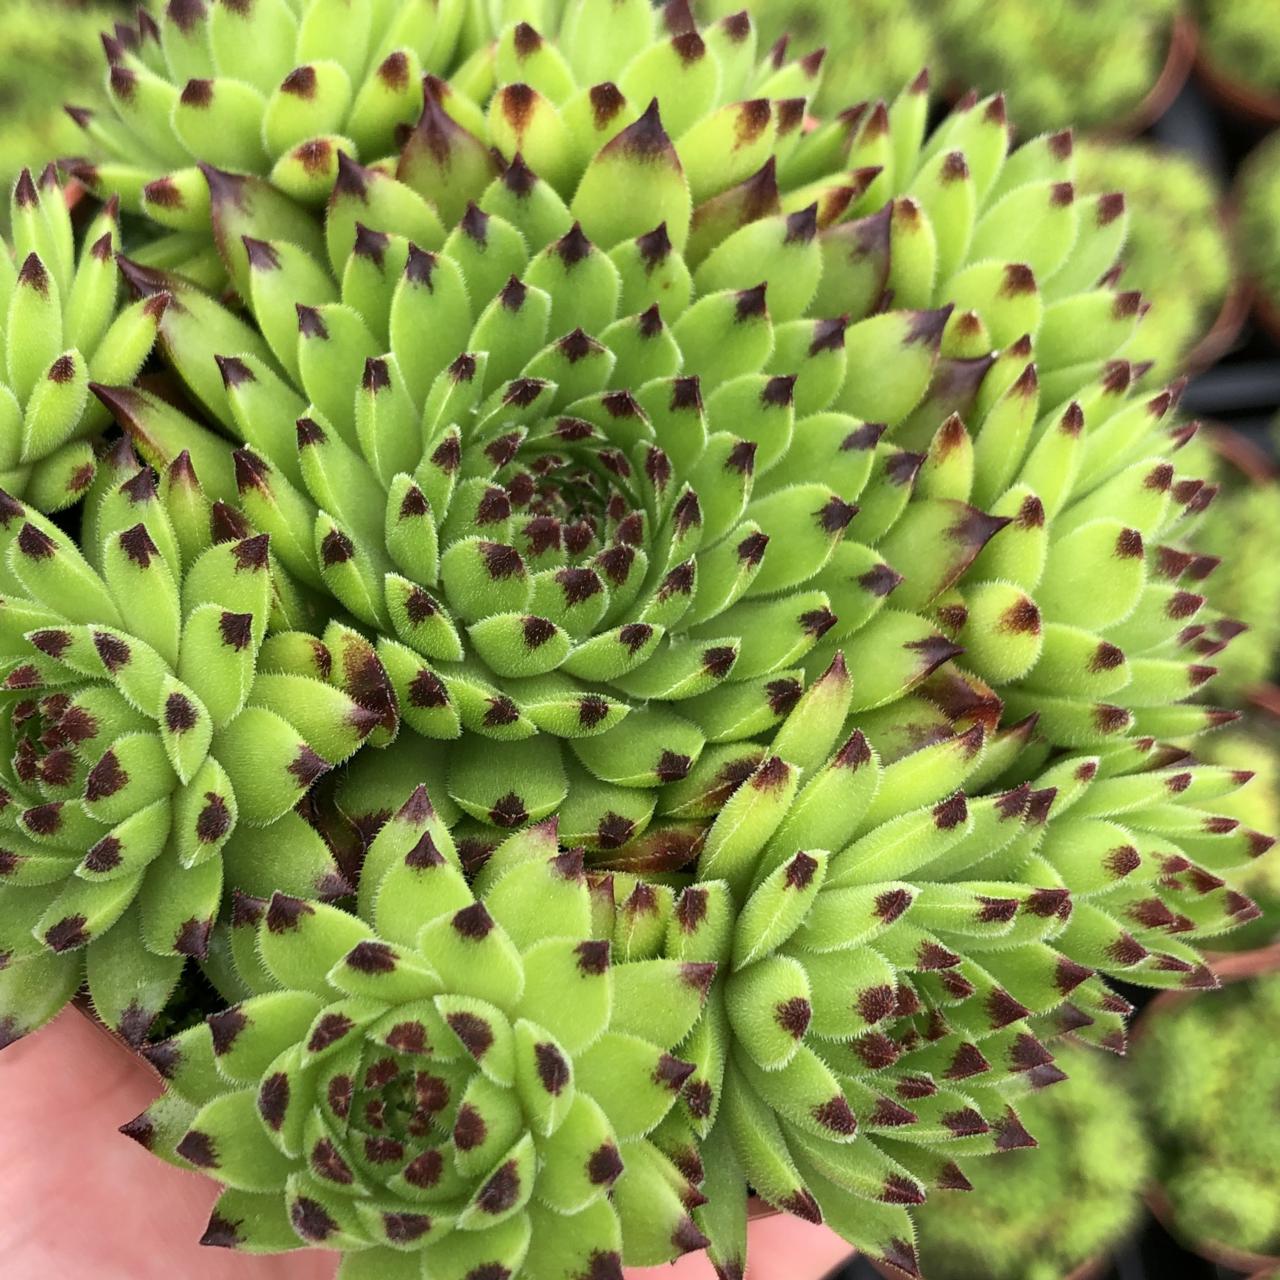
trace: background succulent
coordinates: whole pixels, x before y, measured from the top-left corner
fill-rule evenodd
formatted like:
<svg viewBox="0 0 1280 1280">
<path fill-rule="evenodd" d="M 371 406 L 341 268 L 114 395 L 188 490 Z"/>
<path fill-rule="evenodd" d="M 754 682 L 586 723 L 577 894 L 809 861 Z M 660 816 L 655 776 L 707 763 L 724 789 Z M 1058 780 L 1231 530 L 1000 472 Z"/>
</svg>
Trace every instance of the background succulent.
<svg viewBox="0 0 1280 1280">
<path fill-rule="evenodd" d="M 55 526 L 5 493 L 3 497 L 3 796 L 0 886 L 0 1032 L 6 1043 L 52 1017 L 86 980 L 101 1020 L 130 1040 L 140 1042 L 172 991 L 186 957 L 204 957 L 225 885 L 290 887 L 310 895 L 336 895 L 346 888 L 324 843 L 293 810 L 316 780 L 353 751 L 378 720 L 339 689 L 272 669 L 266 631 L 274 606 L 266 535 L 249 536 L 207 503 L 184 453 L 165 475 L 162 497 L 148 468 L 139 466 L 126 445 L 99 475 L 84 514 L 84 553 Z"/>
<path fill-rule="evenodd" d="M 971 1196 L 938 1199 L 920 1210 L 921 1258 L 924 1273 L 942 1280 L 960 1280 L 981 1275 L 1015 1280 L 1058 1280 L 1102 1254 L 1123 1237 L 1142 1212 L 1141 1192 L 1151 1171 L 1151 1158 L 1140 1109 L 1109 1062 L 1074 1048 L 1058 1056 L 1070 1079 L 1056 1087 L 1031 1094 L 1023 1106 L 1023 1115 L 1038 1137 L 1040 1151 L 1020 1153 L 990 1164 Z"/>
<path fill-rule="evenodd" d="M 1276 1066 L 1272 1055 L 1256 1051 L 1273 1032 L 1280 1013 L 1280 982 L 1273 976 L 1233 987 L 1212 1000 L 1178 1004 L 1151 1018 L 1137 1047 L 1134 1064 L 1160 1153 L 1159 1177 L 1172 1205 L 1174 1227 L 1194 1242 L 1216 1242 L 1255 1252 L 1272 1252 L 1280 1238 L 1280 1199 L 1275 1185 L 1280 1127 L 1276 1122 Z"/>
<path fill-rule="evenodd" d="M 4 371 L 0 381 L 0 485 L 44 512 L 62 509 L 82 497 L 94 476 L 96 463 L 91 439 L 110 423 L 109 413 L 90 394 L 91 381 L 131 382 L 151 350 L 166 299 L 158 297 L 138 302 L 117 315 L 118 278 L 115 256 L 119 243 L 115 203 L 109 203 L 95 219 L 77 250 L 64 192 L 51 165 L 37 182 L 25 168 L 14 185 L 10 203 L 12 246 L 0 240 L 0 312 L 3 316 Z"/>
<path fill-rule="evenodd" d="M 0 9 L 4 27 L 0 35 L 0 116 L 5 126 L 0 141 L 0 185 L 8 189 L 24 167 L 39 168 L 51 158 L 69 154 L 78 147 L 79 131 L 62 108 L 69 93 L 79 91 L 71 88 L 97 76 L 100 56 L 99 34 L 122 10 L 108 6 L 59 1 L 54 5 L 38 0 L 8 0 Z"/>
<path fill-rule="evenodd" d="M 666 1053 L 697 1018 L 715 966 L 657 959 L 612 961 L 578 852 L 559 854 L 553 832 L 536 827 L 510 837 L 487 863 L 474 898 L 448 831 L 419 787 L 369 847 L 361 888 L 362 918 L 277 893 L 268 901 L 237 897 L 230 943 L 246 998 L 146 1053 L 170 1083 L 166 1095 L 123 1130 L 153 1151 L 200 1169 L 226 1184 L 204 1238 L 205 1244 L 270 1252 L 319 1245 L 345 1251 L 341 1278 L 438 1276 L 619 1277 L 622 1259 L 641 1265 L 663 1262 L 707 1243 L 688 1213 L 702 1198 L 689 1175 L 646 1138 L 672 1108 L 693 1066 Z"/>
<path fill-rule="evenodd" d="M 747 7 L 766 46 L 787 37 L 789 53 L 803 55 L 825 50 L 824 81 L 815 97 L 815 110 L 827 116 L 866 98 L 892 97 L 925 66 L 938 67 L 937 52 L 929 25 L 912 4 L 890 0 L 844 0 L 834 3 L 764 0 L 744 6 L 729 0 L 705 0 L 693 7 L 700 18 L 726 17 Z"/>
<path fill-rule="evenodd" d="M 1240 249 L 1244 265 L 1264 295 L 1271 300 L 1280 297 L 1280 137 L 1273 135 L 1262 142 L 1242 168 L 1240 182 Z"/>
<path fill-rule="evenodd" d="M 1193 10 L 1198 24 L 1203 53 L 1214 70 L 1246 85 L 1256 92 L 1273 95 L 1280 93 L 1280 39 L 1275 26 L 1263 9 L 1244 0 L 1196 0 Z"/>
<path fill-rule="evenodd" d="M 1152 362 L 1146 380 L 1166 379 L 1179 371 L 1180 362 L 1212 326 L 1232 285 L 1234 252 L 1220 215 L 1221 194 L 1202 166 L 1179 152 L 1153 144 L 1112 144 L 1085 142 L 1079 149 L 1077 173 L 1082 191 L 1093 193 L 1123 190 L 1130 210 L 1130 228 L 1124 251 L 1123 285 L 1143 291 L 1153 308 L 1125 354 L 1136 363 Z"/>
<path fill-rule="evenodd" d="M 1215 672 L 1201 660 L 1238 630 L 1196 588 L 1215 565 L 1188 543 L 1215 490 L 1173 461 L 1195 428 L 1175 424 L 1176 392 L 1139 397 L 1128 350 L 1146 303 L 1115 280 L 1127 222 L 1122 196 L 1077 194 L 1070 134 L 1043 135 L 1013 152 L 1003 98 L 969 96 L 927 137 L 927 81 L 803 131 L 819 60 L 758 59 L 751 22 L 737 15 L 693 31 L 686 7 L 626 3 L 522 16 L 486 45 L 480 6 L 466 6 L 478 49 L 449 80 L 431 79 L 393 165 L 333 144 L 332 167 L 305 193 L 263 165 L 186 170 L 188 224 L 121 263 L 139 298 L 167 298 L 157 350 L 183 386 L 98 388 L 148 464 L 171 471 L 187 450 L 229 529 L 269 535 L 276 594 L 259 677 L 299 681 L 290 711 L 337 684 L 367 746 L 341 775 L 333 799 L 351 826 L 362 913 L 384 939 L 381 832 L 421 782 L 471 888 L 513 938 L 537 923 L 543 899 L 498 875 L 525 844 L 582 853 L 594 914 L 572 937 L 609 942 L 616 969 L 700 976 L 687 1022 L 661 1037 L 679 1067 L 679 1100 L 634 1133 L 646 1207 L 626 1256 L 644 1261 L 705 1240 L 726 1276 L 742 1273 L 747 1186 L 910 1273 L 918 1270 L 908 1209 L 928 1192 L 968 1186 L 957 1160 L 1032 1144 L 1014 1104 L 1020 1091 L 1061 1079 L 1046 1041 L 1064 1033 L 1120 1050 L 1128 1007 L 1105 976 L 1182 988 L 1213 985 L 1196 949 L 1257 911 L 1225 878 L 1272 842 L 1215 807 L 1242 779 L 1166 746 L 1230 717 L 1189 699 Z M 228 998 L 252 997 L 252 943 L 272 932 L 246 898 L 213 939 L 208 971 Z M 272 1213 L 229 1212 L 212 1241 L 271 1249 L 298 1243 L 278 1190 L 303 1173 L 300 1149 L 271 1166 Z M 336 1226 L 325 1241 L 360 1255 L 387 1225 L 307 1193 Z M 320 950 L 291 972 L 325 1003 L 338 952 Z M 235 1114 L 215 1138 L 253 1142 L 255 1058 Z M 178 1112 L 223 1091 L 201 1064 Z M 656 1017 L 639 994 L 616 1001 L 614 1018 Z M 320 0 L 297 11 L 329 33 L 334 14 Z M 325 934 L 363 926 L 315 907 Z M 558 1263 L 540 1243 L 524 1262 L 529 1275 Z M 172 144 L 168 115 L 133 116 Z M 455 1149 L 469 1195 L 485 1185 Z M 252 897 L 297 887 L 240 883 Z"/>
<path fill-rule="evenodd" d="M 1002 0 L 994 5 L 976 0 L 920 0 L 920 9 L 933 23 L 947 71 L 959 84 L 1006 90 L 1014 116 L 1028 129 L 1060 128 L 1066 125 L 1090 126 L 1110 123 L 1133 111 L 1154 85 L 1167 56 L 1176 0 L 1140 0 L 1132 5 L 1118 0 L 1061 0 L 1031 6 L 1016 0 Z"/>
</svg>

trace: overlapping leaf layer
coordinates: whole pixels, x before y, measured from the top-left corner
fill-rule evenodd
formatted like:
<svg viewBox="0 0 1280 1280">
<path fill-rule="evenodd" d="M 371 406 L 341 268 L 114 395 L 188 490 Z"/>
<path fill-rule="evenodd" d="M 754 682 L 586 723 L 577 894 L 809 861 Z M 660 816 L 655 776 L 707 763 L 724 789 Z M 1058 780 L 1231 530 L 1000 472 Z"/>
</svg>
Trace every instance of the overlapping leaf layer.
<svg viewBox="0 0 1280 1280">
<path fill-rule="evenodd" d="M 1176 987 L 1214 982 L 1195 947 L 1257 913 L 1226 875 L 1262 854 L 1269 838 L 1217 813 L 1243 775 L 1196 763 L 1185 743 L 1230 716 L 1190 701 L 1238 628 L 1199 589 L 1217 562 L 1194 551 L 1214 487 L 1178 469 L 1177 387 L 1150 397 L 1125 354 L 1146 303 L 1116 286 L 1125 233 L 1124 198 L 1076 194 L 1069 133 L 1013 149 L 1001 98 L 965 99 L 931 134 L 923 75 L 890 106 L 866 103 L 823 123 L 806 117 L 821 60 L 760 59 L 744 14 L 697 31 L 684 4 L 176 4 L 109 46 L 117 114 L 85 125 L 115 158 L 77 172 L 152 221 L 120 268 L 158 322 L 167 383 L 95 385 L 149 468 L 163 475 L 160 499 L 112 453 L 88 508 L 77 580 L 106 593 L 50 603 L 24 557 L 22 528 L 45 529 L 14 503 L 9 569 L 36 604 L 14 607 L 14 646 L 70 622 L 117 628 L 131 580 L 116 548 L 146 498 L 146 528 L 175 586 L 172 678 L 203 698 L 216 647 L 186 635 L 215 601 L 253 618 L 234 710 L 206 753 L 236 784 L 242 825 L 212 864 L 225 905 L 204 970 L 236 1005 L 153 1051 L 173 1089 L 131 1132 L 229 1186 L 207 1242 L 264 1251 L 319 1243 L 348 1252 L 343 1275 L 604 1277 L 708 1244 L 727 1277 L 745 1266 L 746 1195 L 828 1223 L 857 1246 L 909 1273 L 917 1269 L 909 1206 L 969 1185 L 962 1163 L 1031 1143 L 1017 1095 L 1061 1079 L 1051 1041 L 1064 1034 L 1120 1051 L 1127 1007 L 1106 977 Z M 35 769 L 44 788 L 66 732 L 57 654 L 15 654 L 40 697 L 15 692 L 15 770 Z M 218 745 L 246 716 L 281 718 L 321 766 L 283 786 L 254 734 L 242 758 Z M 243 785 L 286 825 L 250 858 L 230 856 L 245 819 Z M 81 754 L 58 799 L 76 824 L 98 817 L 90 785 L 101 764 Z M 27 963 L 49 964 L 47 930 L 0 899 Z M 609 1176 L 582 1183 L 584 1135 L 612 1145 Z M 51 1011 L 3 988 L 25 1030 Z M 358 881 L 354 913 L 310 900 Z M 236 548 L 258 547 L 251 609 Z M 158 719 L 158 703 L 120 687 L 131 713 Z M 413 69 L 396 98 L 387 62 Z"/>
</svg>

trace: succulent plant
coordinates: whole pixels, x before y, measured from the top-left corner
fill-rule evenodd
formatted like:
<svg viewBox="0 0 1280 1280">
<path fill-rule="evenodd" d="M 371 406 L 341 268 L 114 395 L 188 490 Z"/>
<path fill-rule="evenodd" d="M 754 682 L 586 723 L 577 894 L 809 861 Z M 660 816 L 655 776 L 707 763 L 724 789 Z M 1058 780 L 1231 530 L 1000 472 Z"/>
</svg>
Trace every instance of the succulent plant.
<svg viewBox="0 0 1280 1280">
<path fill-rule="evenodd" d="M 1105 1253 L 1126 1235 L 1142 1212 L 1142 1190 L 1151 1170 L 1151 1155 L 1139 1107 L 1109 1063 L 1082 1049 L 1065 1049 L 1057 1059 L 1070 1078 L 1059 1086 L 1031 1094 L 1022 1113 L 1037 1135 L 1041 1151 L 1017 1153 L 984 1167 L 984 1176 L 970 1196 L 933 1200 L 919 1211 L 922 1270 L 938 1280 L 963 1280 L 986 1275 L 995 1280 L 1058 1280 Z"/>
<path fill-rule="evenodd" d="M 92 381 L 132 382 L 151 349 L 166 300 L 159 296 L 140 301 L 117 314 L 118 276 L 115 258 L 119 235 L 115 203 L 108 204 L 93 222 L 77 254 L 67 201 L 52 165 L 37 180 L 24 168 L 13 188 L 10 206 L 12 246 L 0 240 L 0 306 L 3 310 L 4 368 L 0 381 L 0 485 L 45 513 L 62 509 L 80 499 L 94 478 L 96 463 L 91 440 L 110 423 L 109 413 L 89 394 Z"/>
<path fill-rule="evenodd" d="M 1063 1033 L 1120 1050 L 1128 1007 L 1105 976 L 1180 988 L 1214 984 L 1195 947 L 1255 912 L 1223 875 L 1266 850 L 1271 839 L 1215 811 L 1242 779 L 1167 747 L 1231 716 L 1185 700 L 1215 674 L 1201 659 L 1239 630 L 1195 589 L 1216 563 L 1185 548 L 1215 490 L 1170 462 L 1195 431 L 1175 422 L 1177 390 L 1138 398 L 1128 349 L 1146 305 L 1114 281 L 1128 220 L 1119 194 L 1077 196 L 1071 135 L 1040 136 L 1013 152 L 1002 98 L 969 96 L 926 138 L 927 80 L 806 129 L 818 60 L 758 59 L 745 14 L 693 30 L 686 6 L 576 0 L 564 12 L 518 13 L 486 44 L 487 7 L 463 5 L 476 49 L 449 80 L 427 78 L 419 116 L 391 163 L 335 144 L 322 209 L 296 199 L 274 166 L 203 167 L 183 179 L 191 222 L 121 262 L 139 299 L 166 297 L 157 349 L 174 385 L 97 389 L 148 464 L 171 473 L 186 450 L 228 522 L 269 537 L 277 601 L 259 670 L 302 682 L 289 710 L 335 682 L 355 700 L 366 745 L 311 807 L 359 883 L 359 915 L 285 906 L 328 936 L 408 948 L 459 997 L 489 979 L 457 965 L 407 888 L 403 936 L 379 918 L 401 900 L 383 877 L 421 872 L 395 841 L 411 792 L 452 885 L 521 947 L 549 907 L 531 885 L 556 849 L 584 868 L 593 914 L 570 938 L 610 944 L 617 1025 L 649 1029 L 677 1067 L 679 1099 L 632 1132 L 640 1212 L 628 1210 L 620 1176 L 601 1274 L 704 1244 L 726 1277 L 743 1272 L 748 1188 L 915 1274 L 911 1204 L 969 1184 L 957 1161 L 1033 1143 L 1014 1105 L 1020 1092 L 1061 1078 L 1046 1041 Z M 182 1140 L 197 1104 L 226 1109 L 220 1127 L 195 1126 L 244 1173 L 271 1208 L 235 1201 L 213 1241 L 252 1250 L 297 1246 L 280 1188 L 304 1178 L 301 1147 L 276 1148 L 249 1109 L 270 1055 L 215 1070 L 194 1046 L 191 1081 L 174 1068 L 175 1125 L 151 1117 L 157 1148 Z M 265 999 L 251 944 L 271 934 L 271 914 L 243 898 L 215 931 L 206 970 L 229 1000 Z M 329 1231 L 352 1276 L 385 1261 L 386 1223 L 315 1193 Z M 299 1047 L 345 951 L 304 947 L 285 985 L 316 996 L 273 1055 Z M 486 1184 L 445 1127 L 457 1175 L 448 1221 Z M 308 897 L 260 857 L 241 895 Z M 467 1226 L 441 1240 L 442 1275 L 497 1274 L 459 1253 Z M 574 1275 L 544 1231 L 521 1274 Z M 342 1153 L 357 1188 L 398 1216 L 404 1207 Z M 327 31 L 332 7 L 317 0 L 295 11 Z M 435 1258 L 426 1227 L 403 1271 Z M 169 116 L 138 110 L 167 148 Z M 671 983 L 675 972 L 698 976 L 696 1001 Z M 212 1045 L 220 1015 L 188 1041 Z"/>
<path fill-rule="evenodd" d="M 1243 264 L 1262 293 L 1275 305 L 1280 296 L 1280 137 L 1268 136 L 1255 150 L 1242 167 L 1240 182 L 1240 248 Z"/>
<path fill-rule="evenodd" d="M 1241 776 L 1252 775 L 1239 791 L 1220 802 L 1221 813 L 1257 830 L 1280 831 L 1280 731 L 1273 714 L 1255 711 L 1247 713 L 1240 724 L 1206 741 L 1202 754 L 1207 762 L 1241 771 Z M 1272 851 L 1239 878 L 1239 888 L 1253 899 L 1262 910 L 1262 916 L 1214 942 L 1215 950 L 1238 952 L 1270 945 L 1280 930 L 1280 858 Z"/>
<path fill-rule="evenodd" d="M 888 0 L 847 0 L 830 4 L 819 0 L 762 0 L 748 7 L 765 45 L 786 38 L 789 52 L 807 56 L 824 50 L 826 75 L 814 101 L 814 109 L 823 114 L 834 113 L 860 100 L 892 97 L 924 67 L 939 65 L 929 26 L 911 2 Z M 730 0 L 706 0 L 693 6 L 699 17 L 720 18 L 739 12 L 742 6 Z"/>
<path fill-rule="evenodd" d="M 1280 1243 L 1280 1196 L 1275 1185 L 1280 1164 L 1280 1126 L 1276 1123 L 1277 1067 L 1274 1055 L 1258 1051 L 1280 1024 L 1280 979 L 1271 975 L 1232 987 L 1211 999 L 1177 1004 L 1150 1017 L 1137 1044 L 1133 1063 L 1140 1097 L 1147 1110 L 1158 1151 L 1157 1177 L 1170 1202 L 1176 1231 L 1196 1244 L 1221 1244 L 1253 1252 L 1273 1252 Z"/>
<path fill-rule="evenodd" d="M 666 1052 L 697 1020 L 715 966 L 612 956 L 579 852 L 559 853 L 553 831 L 536 826 L 509 837 L 486 864 L 473 894 L 447 828 L 419 786 L 370 845 L 361 886 L 361 917 L 276 892 L 269 901 L 240 896 L 233 909 L 230 946 L 247 993 L 242 1001 L 145 1052 L 168 1082 L 167 1093 L 123 1131 L 164 1157 L 204 1171 L 227 1186 L 214 1209 L 203 1243 L 264 1252 L 319 1246 L 344 1250 L 341 1280 L 363 1277 L 619 1277 L 624 1240 L 629 1261 L 654 1264 L 707 1243 L 688 1212 L 703 1200 L 691 1178 L 701 1174 L 672 1162 L 648 1136 L 672 1110 L 693 1067 Z"/>
<path fill-rule="evenodd" d="M 1215 600 L 1220 606 L 1249 627 L 1216 661 L 1220 667 L 1216 691 L 1236 703 L 1247 688 L 1269 681 L 1276 673 L 1280 652 L 1280 568 L 1274 560 L 1274 535 L 1280 524 L 1280 488 L 1274 483 L 1241 484 L 1238 477 L 1227 477 L 1217 519 L 1205 523 L 1197 538 L 1198 551 L 1219 557 L 1224 562 L 1215 579 Z"/>
<path fill-rule="evenodd" d="M 1165 379 L 1179 372 L 1179 364 L 1213 324 L 1233 283 L 1233 249 L 1220 216 L 1221 193 L 1203 168 L 1180 151 L 1154 144 L 1085 143 L 1079 148 L 1077 174 L 1082 192 L 1097 193 L 1124 189 L 1130 212 L 1129 236 L 1124 247 L 1124 287 L 1140 289 L 1152 303 L 1152 310 L 1125 354 L 1135 362 L 1153 364 L 1146 380 Z"/>
<path fill-rule="evenodd" d="M 0 186 L 10 187 L 23 167 L 43 165 L 52 156 L 66 155 L 78 145 L 79 132 L 62 108 L 72 85 L 97 75 L 100 30 L 121 12 L 106 6 L 57 1 L 56 8 L 43 0 L 8 0 L 4 7 L 4 29 L 0 36 L 0 120 L 4 125 L 0 140 Z"/>
<path fill-rule="evenodd" d="M 958 83 L 1007 92 L 1013 116 L 1029 129 L 1057 129 L 1067 125 L 1098 126 L 1116 122 L 1135 110 L 1156 82 L 1167 55 L 1177 0 L 1058 0 L 1054 3 L 1030 5 L 1011 0 L 991 4 L 976 0 L 919 0 L 920 8 L 935 24 L 935 39 L 943 53 L 946 70 Z"/>
<path fill-rule="evenodd" d="M 204 957 L 225 884 L 261 889 L 264 883 L 320 896 L 348 891 L 325 844 L 294 810 L 315 781 L 354 750 L 379 719 L 340 689 L 275 669 L 266 632 L 274 609 L 267 536 L 246 536 L 237 515 L 219 504 L 211 510 L 185 453 L 168 469 L 161 491 L 125 445 L 99 475 L 84 511 L 83 552 L 53 524 L 6 493 L 0 496 L 3 549 L 3 739 L 0 875 L 0 1041 L 7 1043 L 53 1016 L 86 980 L 98 1016 L 130 1041 L 139 1042 L 172 991 L 187 957 Z"/>
<path fill-rule="evenodd" d="M 1198 24 L 1203 53 L 1214 71 L 1263 94 L 1280 95 L 1280 35 L 1264 10 L 1243 0 L 1196 0 L 1193 11 Z"/>
</svg>

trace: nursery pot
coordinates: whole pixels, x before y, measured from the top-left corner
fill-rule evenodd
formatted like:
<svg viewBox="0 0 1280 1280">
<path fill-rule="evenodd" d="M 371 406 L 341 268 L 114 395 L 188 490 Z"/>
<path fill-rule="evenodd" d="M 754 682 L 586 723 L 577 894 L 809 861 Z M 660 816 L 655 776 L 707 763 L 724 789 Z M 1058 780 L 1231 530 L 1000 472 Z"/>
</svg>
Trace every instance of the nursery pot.
<svg viewBox="0 0 1280 1280">
<path fill-rule="evenodd" d="M 1194 1253 L 1219 1267 L 1246 1274 L 1254 1280 L 1263 1280 L 1280 1272 L 1280 1255 L 1257 1254 L 1213 1239 L 1193 1239 L 1178 1230 L 1172 1205 L 1162 1185 L 1155 1181 L 1143 1195 L 1150 1213 L 1167 1232 Z M 1224 985 L 1249 980 L 1259 976 L 1280 972 L 1280 942 L 1269 947 L 1236 955 L 1226 954 L 1208 958 L 1215 974 Z M 1140 1014 L 1133 1032 L 1135 1040 L 1155 1020 L 1168 1014 L 1187 1002 L 1213 996 L 1198 992 L 1167 990 L 1158 995 Z"/>
<path fill-rule="evenodd" d="M 1242 275 L 1239 262 L 1237 200 L 1227 195 L 1219 202 L 1218 219 L 1229 251 L 1232 268 L 1232 279 L 1219 311 L 1212 324 L 1187 353 L 1182 362 L 1182 372 L 1185 376 L 1194 377 L 1208 370 L 1233 348 L 1249 316 L 1254 297 L 1254 286 Z"/>
<path fill-rule="evenodd" d="M 1268 129 L 1280 124 L 1280 94 L 1257 88 L 1235 78 L 1213 61 L 1202 41 L 1195 57 L 1195 78 L 1214 102 L 1232 115 L 1249 123 Z"/>
<path fill-rule="evenodd" d="M 1130 138 L 1141 133 L 1163 116 L 1185 85 L 1195 61 L 1198 38 L 1197 26 L 1188 14 L 1181 12 L 1175 17 L 1170 31 L 1168 52 L 1161 72 L 1147 93 L 1130 112 L 1096 130 L 1101 137 Z"/>
</svg>

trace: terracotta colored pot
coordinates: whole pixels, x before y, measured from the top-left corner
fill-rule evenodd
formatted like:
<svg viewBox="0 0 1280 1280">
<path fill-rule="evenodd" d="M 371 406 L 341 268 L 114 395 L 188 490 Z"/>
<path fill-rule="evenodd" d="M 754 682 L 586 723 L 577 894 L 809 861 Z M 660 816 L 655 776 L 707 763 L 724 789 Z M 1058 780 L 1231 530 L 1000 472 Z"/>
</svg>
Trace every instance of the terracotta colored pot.
<svg viewBox="0 0 1280 1280">
<path fill-rule="evenodd" d="M 1193 1252 L 1218 1266 L 1229 1270 L 1262 1276 L 1274 1275 L 1280 1268 L 1280 1257 L 1252 1253 L 1212 1240 L 1193 1240 L 1178 1232 L 1169 1201 L 1160 1186 L 1153 1186 L 1146 1192 L 1146 1202 L 1151 1213 L 1166 1231 Z"/>
<path fill-rule="evenodd" d="M 1170 33 L 1169 48 L 1164 65 L 1155 82 L 1142 100 L 1126 115 L 1093 131 L 1101 137 L 1130 138 L 1142 132 L 1163 116 L 1185 85 L 1195 61 L 1198 38 L 1197 25 L 1187 13 L 1180 13 L 1175 17 Z"/>
<path fill-rule="evenodd" d="M 1195 58 L 1195 76 L 1213 101 L 1235 116 L 1268 129 L 1280 124 L 1280 94 L 1258 89 L 1234 77 L 1217 65 L 1208 54 L 1205 44 L 1201 42 Z"/>
<path fill-rule="evenodd" d="M 1189 351 L 1182 362 L 1182 372 L 1191 378 L 1203 373 L 1214 365 L 1231 350 L 1239 337 L 1253 305 L 1254 286 L 1238 278 L 1234 282 L 1210 328 Z"/>
<path fill-rule="evenodd" d="M 1273 297 L 1259 284 L 1255 284 L 1252 310 L 1255 320 L 1275 345 L 1280 348 L 1280 300 Z"/>
<path fill-rule="evenodd" d="M 1244 476 L 1250 484 L 1263 485 L 1280 480 L 1280 468 L 1273 462 L 1264 448 L 1242 433 L 1224 425 L 1215 424 L 1208 428 L 1208 439 L 1215 453 Z"/>
</svg>

